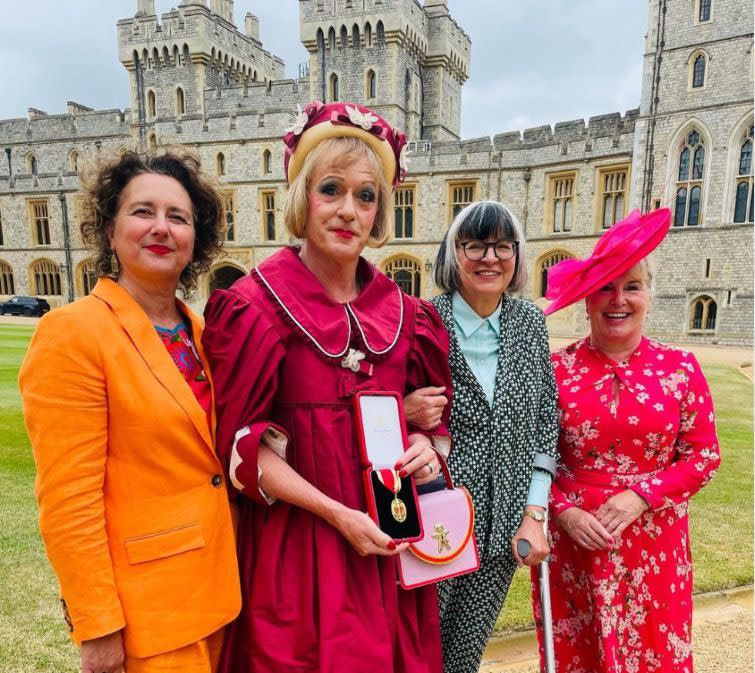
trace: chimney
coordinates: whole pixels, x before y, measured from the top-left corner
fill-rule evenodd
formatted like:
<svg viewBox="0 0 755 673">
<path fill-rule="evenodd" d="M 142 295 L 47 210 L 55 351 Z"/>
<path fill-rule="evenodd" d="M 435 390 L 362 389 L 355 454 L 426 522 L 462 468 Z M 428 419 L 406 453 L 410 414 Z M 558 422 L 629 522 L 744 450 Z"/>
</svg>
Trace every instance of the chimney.
<svg viewBox="0 0 755 673">
<path fill-rule="evenodd" d="M 152 16 L 155 15 L 155 5 L 154 0 L 137 0 L 137 8 L 136 17 Z"/>
<path fill-rule="evenodd" d="M 245 17 L 245 30 L 246 36 L 253 39 L 258 42 L 260 41 L 259 36 L 259 19 L 254 15 L 248 12 Z"/>
</svg>

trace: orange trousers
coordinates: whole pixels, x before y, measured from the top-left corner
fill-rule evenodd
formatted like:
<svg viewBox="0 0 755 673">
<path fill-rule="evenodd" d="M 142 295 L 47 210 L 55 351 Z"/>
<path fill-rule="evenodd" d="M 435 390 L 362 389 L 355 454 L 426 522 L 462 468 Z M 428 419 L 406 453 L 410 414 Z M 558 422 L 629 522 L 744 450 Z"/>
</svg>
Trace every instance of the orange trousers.
<svg viewBox="0 0 755 673">
<path fill-rule="evenodd" d="M 123 673 L 212 673 L 216 671 L 222 646 L 224 629 L 220 629 L 206 638 L 176 650 L 145 658 L 126 657 Z"/>
</svg>

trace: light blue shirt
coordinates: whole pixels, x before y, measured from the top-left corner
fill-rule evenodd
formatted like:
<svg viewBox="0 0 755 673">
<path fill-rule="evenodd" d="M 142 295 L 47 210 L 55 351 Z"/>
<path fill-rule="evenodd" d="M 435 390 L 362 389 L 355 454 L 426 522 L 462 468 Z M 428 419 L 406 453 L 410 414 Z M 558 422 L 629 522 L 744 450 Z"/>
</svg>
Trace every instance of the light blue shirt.
<svg viewBox="0 0 755 673">
<path fill-rule="evenodd" d="M 452 307 L 456 337 L 460 348 L 470 369 L 481 386 L 489 404 L 492 408 L 495 390 L 495 382 L 499 348 L 501 302 L 491 315 L 481 318 L 467 303 L 458 291 L 452 294 Z M 549 490 L 551 483 L 551 474 L 539 469 L 534 469 L 530 484 L 526 503 L 547 508 Z"/>
</svg>

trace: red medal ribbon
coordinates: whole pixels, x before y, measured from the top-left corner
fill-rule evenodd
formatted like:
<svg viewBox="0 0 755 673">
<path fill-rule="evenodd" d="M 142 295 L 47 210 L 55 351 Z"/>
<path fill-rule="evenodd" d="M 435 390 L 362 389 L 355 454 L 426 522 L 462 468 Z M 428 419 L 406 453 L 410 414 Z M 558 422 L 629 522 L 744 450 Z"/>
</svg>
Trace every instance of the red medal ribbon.
<svg viewBox="0 0 755 673">
<path fill-rule="evenodd" d="M 379 481 L 390 491 L 395 494 L 397 494 L 401 487 L 401 481 L 395 469 L 391 468 L 381 469 L 375 470 Z"/>
</svg>

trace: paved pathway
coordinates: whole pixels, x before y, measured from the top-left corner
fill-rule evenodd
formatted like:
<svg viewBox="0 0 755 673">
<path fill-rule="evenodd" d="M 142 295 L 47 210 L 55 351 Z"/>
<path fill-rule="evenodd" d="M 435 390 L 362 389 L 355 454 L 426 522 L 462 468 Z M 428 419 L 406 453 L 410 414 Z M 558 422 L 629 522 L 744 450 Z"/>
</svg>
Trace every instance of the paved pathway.
<svg viewBox="0 0 755 673">
<path fill-rule="evenodd" d="M 695 668 L 695 673 L 753 673 L 753 586 L 747 586 L 723 592 L 714 592 L 696 596 L 693 620 L 693 644 Z M 531 631 L 492 640 L 486 650 L 480 673 L 540 673 L 535 633 Z"/>
</svg>

